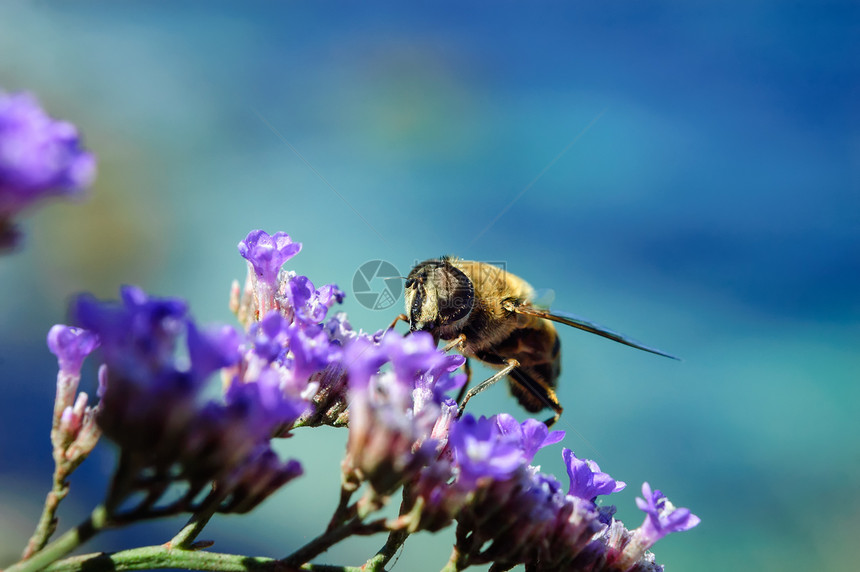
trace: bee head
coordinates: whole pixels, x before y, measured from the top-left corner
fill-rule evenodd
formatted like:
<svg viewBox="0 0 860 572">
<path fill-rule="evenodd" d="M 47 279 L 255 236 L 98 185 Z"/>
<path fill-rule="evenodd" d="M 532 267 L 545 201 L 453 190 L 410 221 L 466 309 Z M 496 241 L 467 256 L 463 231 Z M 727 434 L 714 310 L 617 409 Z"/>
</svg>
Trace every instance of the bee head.
<svg viewBox="0 0 860 572">
<path fill-rule="evenodd" d="M 468 318 L 474 303 L 474 288 L 471 280 L 460 270 L 451 264 L 448 258 L 428 260 L 416 265 L 408 275 L 405 285 L 406 312 L 408 316 L 411 331 L 430 331 L 437 339 L 441 329 L 455 329 Z"/>
</svg>

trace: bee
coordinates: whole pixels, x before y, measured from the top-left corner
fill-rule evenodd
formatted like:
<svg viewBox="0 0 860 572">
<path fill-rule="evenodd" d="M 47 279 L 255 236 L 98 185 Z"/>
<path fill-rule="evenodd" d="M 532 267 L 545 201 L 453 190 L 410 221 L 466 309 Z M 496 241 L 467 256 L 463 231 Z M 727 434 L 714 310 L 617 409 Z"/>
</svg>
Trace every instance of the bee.
<svg viewBox="0 0 860 572">
<path fill-rule="evenodd" d="M 527 411 L 535 413 L 550 407 L 555 415 L 546 421 L 547 426 L 557 422 L 563 410 L 555 391 L 561 371 L 561 343 L 553 322 L 565 324 L 641 350 L 674 359 L 678 358 L 634 341 L 627 337 L 572 315 L 553 313 L 534 304 L 535 291 L 525 280 L 491 264 L 448 257 L 420 262 L 410 272 L 405 281 L 405 312 L 392 321 L 391 328 L 400 320 L 408 322 L 411 332 L 424 331 L 430 332 L 437 344 L 441 340 L 448 341 L 445 351 L 456 347 L 466 358 L 466 374 L 470 377 L 469 358 L 474 358 L 500 371 L 465 393 L 465 385 L 458 399 L 461 412 L 471 397 L 507 376 L 512 394 Z"/>
</svg>

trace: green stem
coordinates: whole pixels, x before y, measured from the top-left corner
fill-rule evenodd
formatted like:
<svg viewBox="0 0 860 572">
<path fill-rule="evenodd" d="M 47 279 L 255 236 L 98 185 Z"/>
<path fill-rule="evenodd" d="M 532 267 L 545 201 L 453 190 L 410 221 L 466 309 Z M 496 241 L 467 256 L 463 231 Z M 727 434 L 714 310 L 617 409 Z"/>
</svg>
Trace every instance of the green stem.
<svg viewBox="0 0 860 572">
<path fill-rule="evenodd" d="M 389 535 L 385 545 L 372 557 L 365 563 L 364 568 L 365 572 L 376 572 L 384 570 L 384 566 L 390 561 L 408 537 L 410 533 L 407 529 L 400 529 L 398 530 L 393 530 Z"/>
<path fill-rule="evenodd" d="M 283 559 L 284 563 L 296 567 L 306 563 L 338 542 L 354 534 L 361 525 L 360 519 L 354 518 L 345 524 L 329 529 L 287 557 Z"/>
<path fill-rule="evenodd" d="M 57 528 L 57 521 L 56 512 L 60 503 L 68 493 L 69 489 L 68 483 L 65 482 L 65 474 L 61 474 L 60 465 L 56 465 L 54 473 L 52 490 L 47 495 L 41 516 L 34 532 L 29 540 L 25 550 L 22 555 L 22 559 L 27 559 L 44 547 Z"/>
<path fill-rule="evenodd" d="M 366 524 L 362 524 L 361 518 L 357 517 L 340 526 L 328 530 L 282 560 L 285 564 L 298 568 L 320 554 L 328 550 L 331 546 L 352 535 L 371 535 L 386 530 L 387 522 L 383 519 Z"/>
<path fill-rule="evenodd" d="M 326 530 L 331 530 L 342 524 L 355 516 L 355 505 L 349 507 L 349 502 L 353 494 L 355 489 L 346 485 L 342 485 L 340 492 L 340 496 L 338 505 L 335 510 L 328 525 Z"/>
<path fill-rule="evenodd" d="M 172 538 L 167 544 L 168 547 L 180 549 L 188 549 L 215 513 L 218 507 L 217 503 L 212 503 L 212 506 L 207 509 L 193 515 L 183 529 Z"/>
<path fill-rule="evenodd" d="M 19 562 L 8 568 L 5 572 L 27 572 L 41 570 L 81 545 L 102 530 L 110 526 L 108 513 L 104 505 L 100 505 L 94 509 L 89 518 L 76 527 L 68 531 L 28 559 Z"/>
<path fill-rule="evenodd" d="M 45 568 L 45 572 L 80 572 L 84 569 L 88 572 L 159 569 L 169 568 L 229 572 L 294 572 L 298 571 L 319 572 L 362 572 L 359 567 L 321 565 L 306 565 L 299 568 L 289 566 L 280 561 L 269 558 L 177 549 L 163 545 L 142 547 L 109 554 L 105 553 L 94 553 L 72 557 L 52 564 Z"/>
</svg>

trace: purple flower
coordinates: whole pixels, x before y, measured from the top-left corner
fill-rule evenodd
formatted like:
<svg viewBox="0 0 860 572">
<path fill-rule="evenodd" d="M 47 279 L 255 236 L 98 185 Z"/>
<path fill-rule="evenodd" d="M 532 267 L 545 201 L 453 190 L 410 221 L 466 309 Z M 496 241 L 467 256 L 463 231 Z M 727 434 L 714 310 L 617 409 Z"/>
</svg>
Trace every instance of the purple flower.
<svg viewBox="0 0 860 572">
<path fill-rule="evenodd" d="M 79 298 L 74 308 L 78 320 L 99 337 L 105 365 L 99 373 L 106 377 L 96 420 L 106 436 L 121 446 L 122 470 L 116 473 L 106 505 L 116 515 L 126 499 L 140 492 L 156 497 L 164 492 L 163 483 L 184 480 L 189 484 L 187 495 L 157 510 L 157 514 L 198 510 L 205 503 L 218 502 L 220 511 L 246 510 L 272 491 L 248 481 L 255 475 L 265 483 L 283 483 L 296 474 L 296 464 L 281 464 L 269 449 L 269 441 L 275 432 L 293 423 L 306 408 L 306 402 L 284 394 L 279 371 L 263 368 L 253 380 L 241 380 L 234 376 L 248 368 L 240 360 L 247 352 L 244 338 L 231 327 L 198 328 L 188 315 L 184 300 L 151 298 L 138 288 L 123 287 L 120 302 L 104 303 L 87 296 Z M 205 400 L 204 383 L 218 369 L 234 375 L 222 403 Z M 123 517 L 155 516 L 150 500 L 135 508 L 123 509 Z M 198 501 L 204 486 L 216 483 L 206 500 Z M 162 484 L 158 490 L 148 490 L 149 483 Z M 74 408 L 66 418 L 74 425 Z"/>
<path fill-rule="evenodd" d="M 303 329 L 294 324 L 288 328 L 289 346 L 289 353 L 284 364 L 291 370 L 295 381 L 299 383 L 305 383 L 313 373 L 321 371 L 341 357 L 342 351 L 339 344 L 333 343 L 323 329 L 319 327 Z"/>
<path fill-rule="evenodd" d="M 376 357 L 368 360 L 371 364 L 370 373 L 374 373 L 384 361 L 390 361 L 394 375 L 412 388 L 413 412 L 417 414 L 429 406 L 434 416 L 445 399 L 445 393 L 460 388 L 465 382 L 465 375 L 450 375 L 463 363 L 464 357 L 457 355 L 446 355 L 437 348 L 430 334 L 426 332 L 416 332 L 403 337 L 394 332 L 388 332 L 382 336 L 374 351 Z"/>
<path fill-rule="evenodd" d="M 172 361 L 177 338 L 184 330 L 187 323 L 187 304 L 182 300 L 175 298 L 151 298 L 139 288 L 132 286 L 123 286 L 120 291 L 121 300 L 117 303 L 100 302 L 90 295 L 79 296 L 73 305 L 73 313 L 80 325 L 98 335 L 102 344 L 102 352 L 111 358 L 129 365 L 133 363 L 145 364 Z"/>
<path fill-rule="evenodd" d="M 440 378 L 430 378 L 430 371 L 445 378 L 450 360 L 436 348 L 428 334 L 403 336 L 389 332 L 377 343 L 365 337 L 358 336 L 347 345 L 343 360 L 348 372 L 350 402 L 349 424 L 350 430 L 347 458 L 343 466 L 347 481 L 363 478 L 369 481 L 376 492 L 383 495 L 410 478 L 436 454 L 439 443 L 434 437 L 440 417 L 450 420 L 451 407 L 443 414 L 443 398 L 433 387 Z M 389 361 L 392 367 L 379 374 L 379 368 Z"/>
<path fill-rule="evenodd" d="M 610 526 L 609 533 L 605 540 L 609 550 L 608 559 L 615 568 L 622 570 L 654 569 L 649 567 L 654 562 L 647 551 L 660 539 L 667 534 L 687 530 L 699 524 L 700 519 L 685 508 L 675 508 L 659 490 L 652 491 L 647 481 L 642 487 L 644 499 L 636 497 L 637 506 L 647 514 L 642 525 L 631 533 L 614 520 Z"/>
<path fill-rule="evenodd" d="M 236 281 L 231 289 L 230 306 L 246 329 L 275 309 L 291 323 L 297 323 L 302 327 L 319 325 L 325 320 L 329 309 L 335 304 L 343 301 L 344 293 L 335 285 L 329 284 L 317 289 L 306 276 L 300 276 L 291 271 L 280 271 L 283 265 L 301 250 L 301 244 L 293 242 L 287 233 L 278 232 L 271 236 L 262 230 L 253 230 L 239 244 L 239 252 L 248 262 L 248 273 L 243 290 Z"/>
<path fill-rule="evenodd" d="M 285 395 L 281 387 L 279 377 L 275 370 L 269 369 L 262 373 L 256 381 L 248 383 L 243 383 L 237 380 L 233 381 L 225 394 L 225 399 L 228 409 L 232 409 L 237 416 L 250 421 L 245 421 L 246 425 L 259 428 L 256 439 L 267 437 L 275 427 L 292 424 L 305 410 L 306 405 L 303 400 Z"/>
<path fill-rule="evenodd" d="M 295 460 L 282 462 L 270 448 L 265 446 L 259 446 L 238 469 L 220 481 L 220 485 L 232 491 L 232 495 L 222 507 L 222 512 L 245 513 L 253 509 L 263 500 L 286 483 L 303 474 L 303 470 L 299 462 Z"/>
<path fill-rule="evenodd" d="M 388 361 L 388 357 L 379 345 L 366 338 L 358 337 L 352 341 L 346 346 L 343 360 L 348 369 L 350 390 L 364 390 L 368 385 L 372 376 L 378 373 L 380 367 Z"/>
<path fill-rule="evenodd" d="M 500 413 L 494 416 L 499 433 L 519 442 L 526 461 L 530 463 L 539 449 L 558 442 L 565 436 L 564 431 L 549 431 L 545 424 L 534 419 L 528 419 L 521 424 L 509 414 Z"/>
<path fill-rule="evenodd" d="M 563 457 L 570 480 L 569 494 L 592 502 L 600 495 L 606 495 L 623 490 L 626 486 L 626 483 L 612 479 L 607 473 L 601 472 L 596 462 L 589 460 L 580 460 L 570 449 L 564 448 Z"/>
<path fill-rule="evenodd" d="M 277 275 L 284 263 L 297 254 L 301 249 L 301 243 L 294 243 L 287 233 L 280 232 L 270 235 L 262 230 L 253 230 L 238 245 L 241 256 L 248 260 L 255 272 L 258 279 L 271 287 L 273 291 L 277 291 Z"/>
<path fill-rule="evenodd" d="M 329 365 L 338 363 L 342 353 L 342 348 L 339 342 L 331 340 L 326 330 L 319 325 L 300 327 L 297 323 L 292 324 L 274 309 L 259 322 L 252 324 L 250 335 L 253 346 L 252 353 L 246 356 L 243 377 L 244 381 L 255 381 L 259 375 L 272 369 L 279 378 L 281 391 L 288 395 L 310 400 L 319 388 L 319 382 L 310 380 L 314 375 L 327 369 Z M 328 381 L 335 383 L 333 379 Z"/>
<path fill-rule="evenodd" d="M 337 312 L 335 316 L 327 320 L 324 325 L 325 330 L 332 341 L 338 343 L 343 346 L 349 341 L 355 339 L 359 334 L 352 327 L 348 320 L 346 312 Z"/>
<path fill-rule="evenodd" d="M 431 335 L 426 332 L 418 332 L 402 337 L 395 332 L 391 332 L 383 336 L 380 343 L 381 348 L 391 362 L 394 373 L 401 379 L 408 380 L 416 380 L 421 374 L 431 370 L 436 366 L 447 362 L 445 354 L 438 350 Z"/>
<path fill-rule="evenodd" d="M 8 218 L 43 197 L 54 195 L 76 196 L 91 183 L 95 173 L 95 158 L 82 149 L 76 128 L 70 123 L 53 120 L 40 108 L 34 97 L 28 94 L 6 94 L 0 90 L 0 220 Z"/>
<path fill-rule="evenodd" d="M 427 371 L 422 377 L 423 384 L 432 386 L 433 393 L 436 400 L 444 400 L 444 395 L 450 392 L 458 390 L 466 383 L 466 376 L 464 373 L 451 375 L 465 363 L 465 357 L 458 354 L 447 354 Z"/>
<path fill-rule="evenodd" d="M 93 449 L 101 434 L 94 420 L 96 409 L 88 405 L 88 396 L 85 392 L 77 393 L 81 375 L 82 362 L 99 344 L 99 340 L 95 333 L 83 329 L 61 325 L 54 325 L 46 338 L 49 349 L 58 357 L 59 369 L 58 373 L 51 436 L 55 459 L 62 459 L 57 470 L 67 470 L 62 466 L 73 467 L 83 461 Z"/>
<path fill-rule="evenodd" d="M 79 374 L 83 361 L 99 344 L 98 337 L 90 331 L 80 328 L 61 325 L 55 325 L 49 331 L 47 338 L 47 344 L 51 352 L 57 356 L 60 370 L 70 374 Z"/>
<path fill-rule="evenodd" d="M 269 363 L 284 357 L 289 341 L 288 331 L 289 325 L 287 320 L 276 311 L 271 311 L 258 322 L 252 324 L 249 332 L 253 345 L 253 352 Z"/>
<path fill-rule="evenodd" d="M 553 570 L 572 570 L 570 564 L 605 526 L 599 519 L 599 512 L 592 502 L 564 494 L 561 485 L 553 476 L 540 473 L 535 467 L 521 465 L 517 470 L 499 479 L 486 479 L 477 483 L 477 488 L 457 514 L 457 536 L 458 570 L 473 564 L 494 563 L 494 568 L 506 570 L 518 564 L 526 564 L 526 569 Z M 595 570 L 600 568 L 583 568 Z"/>
<path fill-rule="evenodd" d="M 189 321 L 187 327 L 187 341 L 189 356 L 197 375 L 203 378 L 220 369 L 236 364 L 240 358 L 240 353 L 239 349 L 242 342 L 240 334 L 232 327 L 227 325 L 200 330 L 193 322 Z"/>
<path fill-rule="evenodd" d="M 697 526 L 700 522 L 700 518 L 692 514 L 688 508 L 675 508 L 665 495 L 659 490 L 652 491 L 649 485 L 646 481 L 642 487 L 644 499 L 637 497 L 636 502 L 638 507 L 646 513 L 646 519 L 638 530 L 638 538 L 649 547 L 669 533 L 684 531 Z"/>
<path fill-rule="evenodd" d="M 63 457 L 69 457 L 66 453 L 72 444 L 76 444 L 74 456 L 81 460 L 92 450 L 98 440 L 99 432 L 93 420 L 94 412 L 93 408 L 87 406 L 88 396 L 84 393 L 77 394 L 81 373 L 82 361 L 100 344 L 97 335 L 85 329 L 60 325 L 54 325 L 47 336 L 48 347 L 58 358 L 59 369 L 57 379 L 51 438 L 56 451 L 61 451 Z"/>
<path fill-rule="evenodd" d="M 377 496 L 388 495 L 430 462 L 436 444 L 428 440 L 432 427 L 433 419 L 428 416 L 414 417 L 412 411 L 411 388 L 405 384 L 390 371 L 374 377 L 363 384 L 353 385 L 351 376 L 349 380 L 349 432 L 346 457 L 343 462 L 344 482 L 357 485 L 363 480 L 367 481 Z"/>
<path fill-rule="evenodd" d="M 195 408 L 195 394 L 214 370 L 236 362 L 238 351 L 234 346 L 238 337 L 227 329 L 216 333 L 199 331 L 187 317 L 187 304 L 180 299 L 150 297 L 139 288 L 126 286 L 121 289 L 121 300 L 117 302 L 101 302 L 88 295 L 78 297 L 72 310 L 77 321 L 98 336 L 107 374 L 98 421 L 107 436 L 120 441 L 139 439 L 134 433 L 148 434 L 151 439 L 158 439 L 158 435 L 152 431 L 152 423 L 170 425 L 192 416 Z M 181 360 L 176 354 L 178 343 L 184 336 L 186 341 L 190 360 Z"/>
<path fill-rule="evenodd" d="M 312 324 L 317 324 L 325 320 L 328 310 L 336 303 L 342 303 L 345 294 L 334 284 L 325 285 L 317 291 L 312 282 L 305 276 L 298 275 L 290 278 L 286 293 L 296 318 L 303 323 Z"/>
<path fill-rule="evenodd" d="M 452 449 L 455 463 L 459 469 L 459 479 L 465 483 L 471 483 L 483 478 L 502 480 L 509 478 L 516 470 L 527 463 L 520 442 L 517 438 L 506 438 L 498 429 L 495 419 L 483 417 L 476 419 L 468 413 L 451 426 L 449 437 L 449 445 Z"/>
</svg>

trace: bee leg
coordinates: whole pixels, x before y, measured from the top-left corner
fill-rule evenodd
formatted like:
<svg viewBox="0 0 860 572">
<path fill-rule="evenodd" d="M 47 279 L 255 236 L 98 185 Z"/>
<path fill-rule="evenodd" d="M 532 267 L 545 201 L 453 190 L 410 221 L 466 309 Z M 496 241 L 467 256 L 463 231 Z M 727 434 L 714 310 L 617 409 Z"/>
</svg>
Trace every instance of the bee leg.
<svg viewBox="0 0 860 572">
<path fill-rule="evenodd" d="M 471 378 L 472 371 L 469 358 L 467 356 L 464 363 L 464 371 L 466 375 L 466 381 L 463 386 L 460 390 L 456 399 L 458 403 L 462 400 L 468 388 Z"/>
<path fill-rule="evenodd" d="M 447 352 L 456 347 L 459 346 L 462 351 L 462 346 L 466 339 L 465 334 L 461 334 L 459 335 L 444 346 L 443 345 L 442 351 Z"/>
<path fill-rule="evenodd" d="M 386 331 L 394 329 L 394 328 L 399 321 L 401 321 L 408 322 L 408 318 L 405 314 L 401 313 L 396 317 L 388 327 Z"/>
<path fill-rule="evenodd" d="M 556 401 L 550 405 L 555 412 L 554 416 L 548 419 L 544 423 L 548 429 L 550 427 L 559 420 L 563 409 L 556 399 Z M 555 397 L 553 394 L 553 398 Z"/>
<path fill-rule="evenodd" d="M 466 335 L 462 333 L 445 345 L 442 349 L 443 352 L 447 352 L 458 346 L 461 353 L 463 352 L 463 345 L 466 340 Z M 460 390 L 456 400 L 458 402 L 462 399 L 468 387 L 471 377 L 471 365 L 467 356 L 464 363 L 464 369 L 467 376 L 466 382 Z"/>
<path fill-rule="evenodd" d="M 518 361 L 514 359 L 506 359 L 507 365 L 491 377 L 483 381 L 470 390 L 466 394 L 459 406 L 458 417 L 461 416 L 468 401 L 473 397 L 505 377 L 515 368 L 520 365 Z"/>
</svg>

